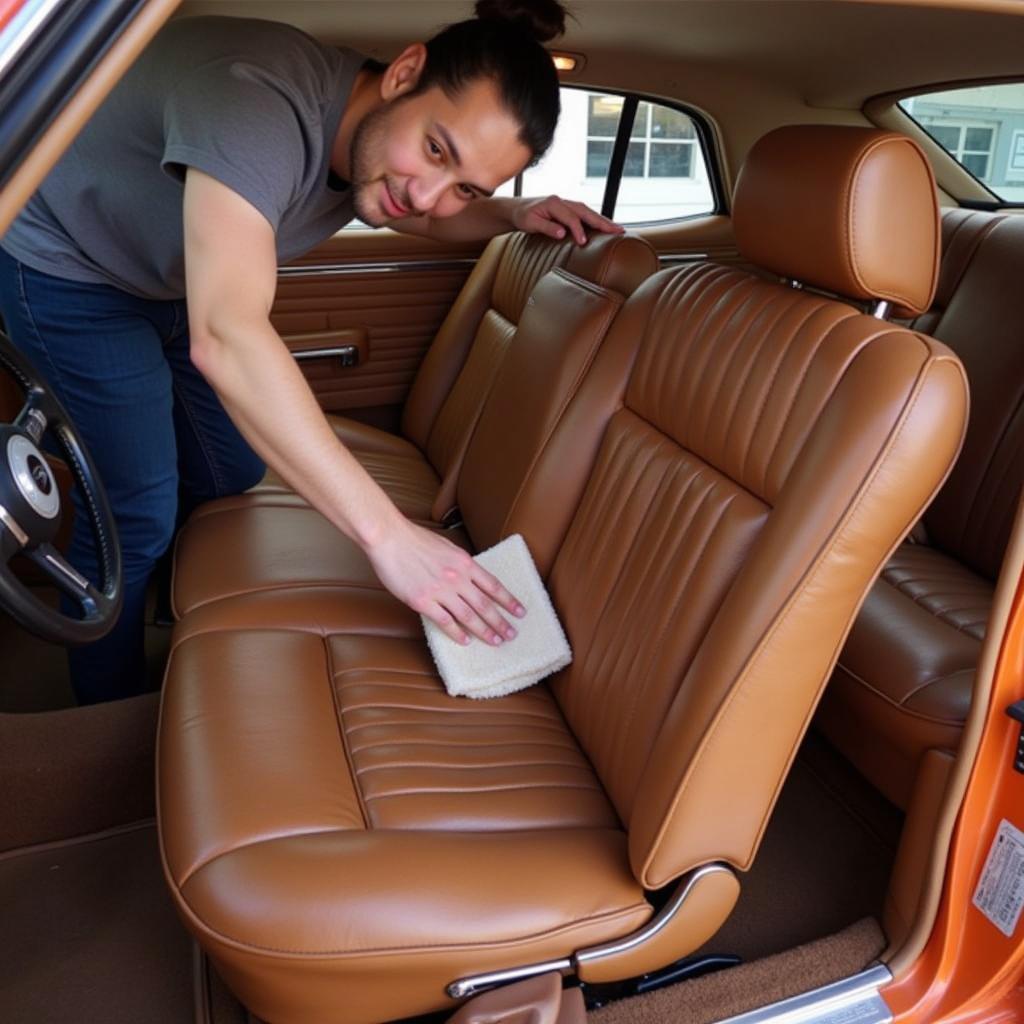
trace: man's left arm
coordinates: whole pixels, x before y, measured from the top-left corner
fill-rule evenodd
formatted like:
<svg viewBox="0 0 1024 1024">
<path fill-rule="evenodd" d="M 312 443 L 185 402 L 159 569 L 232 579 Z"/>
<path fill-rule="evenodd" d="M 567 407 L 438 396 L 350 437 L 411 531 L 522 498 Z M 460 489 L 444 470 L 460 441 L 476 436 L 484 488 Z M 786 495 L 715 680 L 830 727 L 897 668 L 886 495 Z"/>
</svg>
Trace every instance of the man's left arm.
<svg viewBox="0 0 1024 1024">
<path fill-rule="evenodd" d="M 427 216 L 409 217 L 394 221 L 389 226 L 398 231 L 433 238 L 440 241 L 469 241 L 489 238 L 513 230 L 545 234 L 557 239 L 565 238 L 567 233 L 580 245 L 586 244 L 588 230 L 610 233 L 621 233 L 623 228 L 592 210 L 583 203 L 564 199 L 557 196 L 536 199 L 497 197 L 474 199 L 457 215 L 441 218 Z"/>
</svg>

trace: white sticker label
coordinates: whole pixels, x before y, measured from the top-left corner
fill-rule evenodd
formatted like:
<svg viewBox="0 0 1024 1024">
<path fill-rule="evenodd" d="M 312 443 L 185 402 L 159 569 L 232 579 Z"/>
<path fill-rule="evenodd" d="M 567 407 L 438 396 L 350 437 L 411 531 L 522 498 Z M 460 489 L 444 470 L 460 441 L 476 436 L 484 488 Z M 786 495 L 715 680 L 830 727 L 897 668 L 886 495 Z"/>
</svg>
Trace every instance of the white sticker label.
<svg viewBox="0 0 1024 1024">
<path fill-rule="evenodd" d="M 1024 904 L 1024 833 L 1004 819 L 1000 825 L 988 856 L 973 898 L 974 905 L 1006 936 L 1012 937 Z"/>
</svg>

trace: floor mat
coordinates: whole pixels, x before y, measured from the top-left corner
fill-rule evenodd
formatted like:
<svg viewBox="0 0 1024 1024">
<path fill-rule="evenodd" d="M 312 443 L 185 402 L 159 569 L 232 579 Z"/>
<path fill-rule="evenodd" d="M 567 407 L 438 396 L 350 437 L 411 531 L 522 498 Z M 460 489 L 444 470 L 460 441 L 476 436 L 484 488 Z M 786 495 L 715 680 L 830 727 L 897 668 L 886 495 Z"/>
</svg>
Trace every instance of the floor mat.
<svg viewBox="0 0 1024 1024">
<path fill-rule="evenodd" d="M 0 1020 L 7 1024 L 141 1024 L 189 1024 L 193 1019 L 192 942 L 177 918 L 160 867 L 155 825 L 149 824 L 70 842 L 0 856 Z"/>
<path fill-rule="evenodd" d="M 782 953 L 644 995 L 622 1000 L 588 1013 L 588 1022 L 598 1024 L 709 1024 L 830 983 L 857 973 L 878 957 L 885 945 L 884 937 L 875 920 L 865 919 L 834 935 Z"/>
</svg>

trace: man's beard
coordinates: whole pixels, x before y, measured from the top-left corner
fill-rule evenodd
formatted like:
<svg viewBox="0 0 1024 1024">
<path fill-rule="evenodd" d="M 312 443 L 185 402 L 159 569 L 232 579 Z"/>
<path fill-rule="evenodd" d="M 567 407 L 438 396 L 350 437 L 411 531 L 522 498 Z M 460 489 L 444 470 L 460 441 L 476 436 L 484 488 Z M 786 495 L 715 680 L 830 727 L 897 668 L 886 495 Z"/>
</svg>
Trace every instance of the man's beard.
<svg viewBox="0 0 1024 1024">
<path fill-rule="evenodd" d="M 373 197 L 374 191 L 380 187 L 381 182 L 386 182 L 393 198 L 408 209 L 411 205 L 399 187 L 384 174 L 374 177 L 374 167 L 379 165 L 391 114 L 399 99 L 366 115 L 357 127 L 350 148 L 351 182 L 354 212 L 359 220 L 372 227 L 383 227 L 392 220 Z"/>
</svg>

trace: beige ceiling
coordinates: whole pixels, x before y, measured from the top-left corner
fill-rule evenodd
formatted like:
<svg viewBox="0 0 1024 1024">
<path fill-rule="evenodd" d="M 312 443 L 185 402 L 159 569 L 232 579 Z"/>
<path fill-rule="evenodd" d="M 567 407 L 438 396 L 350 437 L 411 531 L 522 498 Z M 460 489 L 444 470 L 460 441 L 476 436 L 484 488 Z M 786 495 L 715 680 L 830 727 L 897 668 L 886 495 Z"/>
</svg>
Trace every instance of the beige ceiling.
<svg viewBox="0 0 1024 1024">
<path fill-rule="evenodd" d="M 705 113 L 716 129 L 728 177 L 755 138 L 778 123 L 804 121 L 864 122 L 860 110 L 871 96 L 939 83 L 1024 74 L 1024 0 L 869 0 L 576 0 L 570 4 L 575 16 L 558 47 L 585 54 L 587 66 L 571 81 L 625 90 L 633 89 L 688 103 Z M 408 42 L 430 36 L 440 25 L 470 15 L 471 3 L 448 0 L 184 0 L 181 13 L 263 17 L 287 21 L 328 42 L 350 45 L 386 60 Z"/>
</svg>

